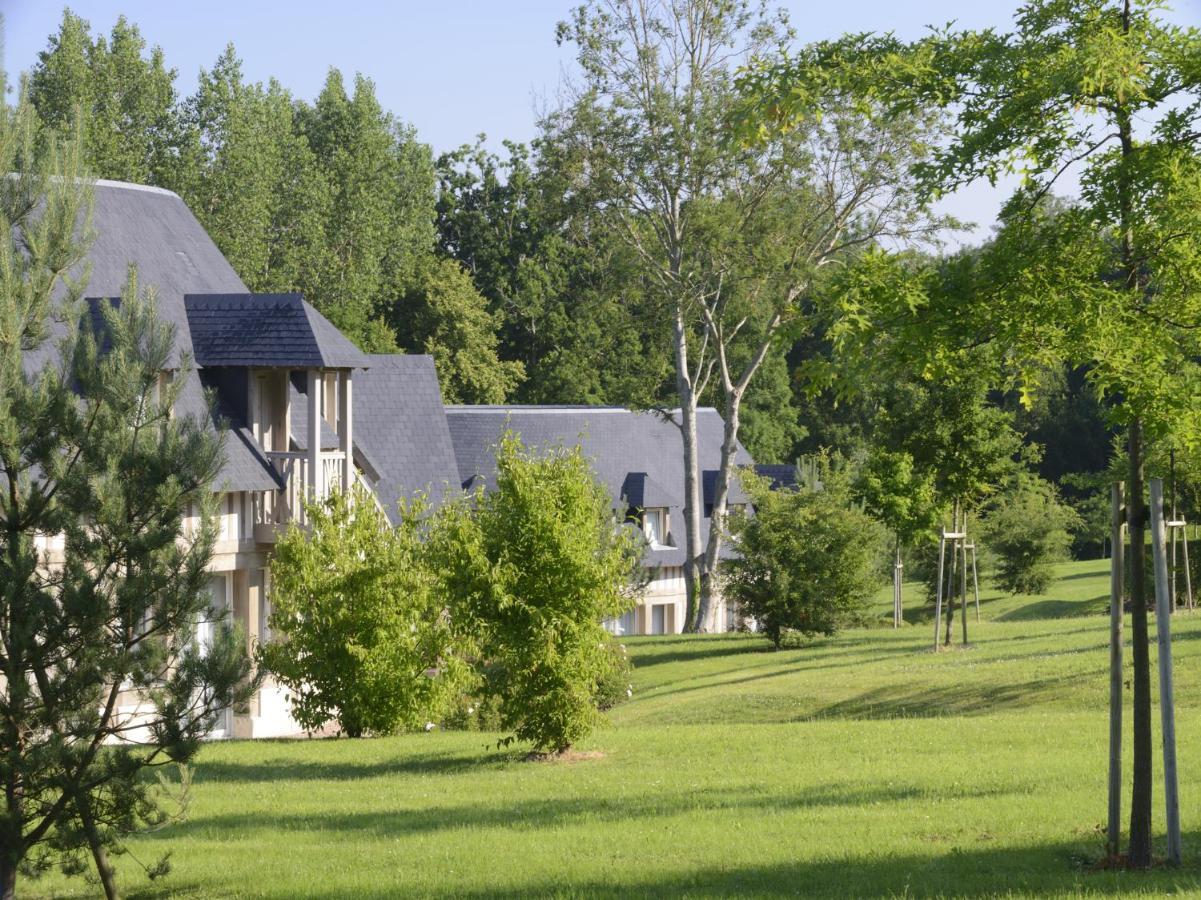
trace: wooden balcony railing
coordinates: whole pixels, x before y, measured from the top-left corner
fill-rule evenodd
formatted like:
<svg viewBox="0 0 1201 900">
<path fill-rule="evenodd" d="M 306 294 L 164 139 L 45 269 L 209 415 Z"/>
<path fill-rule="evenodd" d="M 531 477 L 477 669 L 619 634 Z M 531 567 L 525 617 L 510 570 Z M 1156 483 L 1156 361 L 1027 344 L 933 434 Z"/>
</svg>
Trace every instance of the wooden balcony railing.
<svg viewBox="0 0 1201 900">
<path fill-rule="evenodd" d="M 308 523 L 303 501 L 324 497 L 332 487 L 341 487 L 344 455 L 343 451 L 327 451 L 320 454 L 319 464 L 321 476 L 319 493 L 317 480 L 312 477 L 309 455 L 304 452 L 268 451 L 266 455 L 285 485 L 281 490 L 257 492 L 254 496 L 253 508 L 255 540 L 270 544 L 292 521 L 304 527 Z"/>
</svg>

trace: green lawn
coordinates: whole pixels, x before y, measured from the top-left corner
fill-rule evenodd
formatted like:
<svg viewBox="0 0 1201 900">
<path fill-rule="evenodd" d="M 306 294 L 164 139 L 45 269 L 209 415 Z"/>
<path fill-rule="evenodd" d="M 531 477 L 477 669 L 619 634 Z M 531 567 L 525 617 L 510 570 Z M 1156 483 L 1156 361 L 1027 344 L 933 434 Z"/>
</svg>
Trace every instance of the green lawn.
<svg viewBox="0 0 1201 900">
<path fill-rule="evenodd" d="M 197 766 L 190 820 L 131 843 L 144 862 L 171 850 L 175 870 L 153 885 L 126 860 L 120 865 L 131 896 L 244 897 L 829 896 L 1059 896 L 1201 892 L 1201 615 L 1174 618 L 1185 868 L 1137 874 L 1094 871 L 1105 807 L 1107 618 L 1099 614 L 1108 582 L 1104 562 L 1067 565 L 1049 597 L 1003 599 L 986 592 L 971 649 L 932 654 L 932 624 L 920 615 L 904 629 L 863 630 L 773 654 L 751 635 L 629 640 L 637 666 L 633 700 L 613 712 L 610 725 L 588 743 L 604 757 L 568 763 L 523 762 L 518 751 L 496 751 L 494 735 L 437 732 L 383 740 L 231 743 L 206 747 Z M 90 886 L 50 879 L 37 886 L 56 895 L 90 895 Z"/>
</svg>

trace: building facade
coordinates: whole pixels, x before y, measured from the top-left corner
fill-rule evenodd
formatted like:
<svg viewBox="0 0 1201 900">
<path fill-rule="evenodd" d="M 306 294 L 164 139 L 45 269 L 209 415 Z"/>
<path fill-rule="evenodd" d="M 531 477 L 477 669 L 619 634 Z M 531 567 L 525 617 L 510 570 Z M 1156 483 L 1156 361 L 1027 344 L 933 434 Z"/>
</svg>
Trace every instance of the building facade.
<svg viewBox="0 0 1201 900">
<path fill-rule="evenodd" d="M 681 433 L 668 417 L 609 407 L 443 407 L 433 360 L 425 356 L 364 354 L 297 294 L 251 294 L 177 194 L 160 189 L 105 181 L 96 184 L 93 223 L 97 236 L 90 253 L 88 303 L 117 302 L 132 265 L 142 287 L 155 291 L 159 316 L 174 326 L 177 338 L 170 376 L 184 378 L 177 410 L 225 433 L 226 462 L 217 483 L 220 535 L 210 567 L 212 604 L 243 625 L 250 646 L 270 638 L 270 562 L 275 542 L 288 526 L 305 524 L 302 499 L 362 484 L 394 521 L 399 499 L 424 491 L 435 505 L 448 494 L 487 485 L 495 470 L 493 452 L 502 432 L 511 428 L 530 447 L 580 444 L 614 501 L 646 534 L 647 589 L 635 611 L 606 624 L 615 634 L 665 634 L 681 631 L 684 615 Z M 252 737 L 298 734 L 285 691 L 268 680 L 244 714 L 227 714 L 213 736 Z M 714 409 L 701 411 L 698 437 L 707 490 L 719 461 L 722 423 Z M 121 712 L 136 718 L 142 698 L 129 696 Z M 26 366 L 45 365 L 49 357 L 31 353 Z M 197 625 L 202 644 L 212 623 Z M 57 549 L 51 537 L 44 544 L 49 558 Z M 199 522 L 190 512 L 184 527 L 195 528 Z M 740 448 L 738 464 L 754 463 Z M 735 485 L 730 503 L 743 502 Z M 734 623 L 722 610 L 718 621 Z"/>
</svg>

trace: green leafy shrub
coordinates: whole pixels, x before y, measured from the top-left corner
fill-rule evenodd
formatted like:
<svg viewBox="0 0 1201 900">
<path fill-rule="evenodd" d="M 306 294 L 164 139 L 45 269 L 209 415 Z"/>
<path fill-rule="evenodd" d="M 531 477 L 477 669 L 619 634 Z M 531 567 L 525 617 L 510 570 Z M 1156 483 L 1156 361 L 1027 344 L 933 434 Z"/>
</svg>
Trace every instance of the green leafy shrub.
<svg viewBox="0 0 1201 900">
<path fill-rule="evenodd" d="M 838 478 L 824 477 L 820 489 L 803 488 L 795 491 L 772 491 L 764 480 L 745 474 L 740 476 L 752 502 L 756 514 L 731 520 L 739 555 L 723 565 L 723 589 L 744 615 L 752 617 L 778 649 L 790 630 L 807 636 L 830 635 L 863 619 L 869 599 L 879 585 L 878 559 L 882 536 L 879 524 L 851 502 L 846 485 Z"/>
<path fill-rule="evenodd" d="M 987 507 L 982 524 L 983 539 L 994 561 L 997 582 L 1005 590 L 1014 594 L 1037 594 L 1045 592 L 1053 581 L 1055 564 L 1068 559 L 1073 531 L 1079 526 L 1080 517 L 1072 508 L 1062 501 L 1055 486 L 1037 476 L 1022 472 L 1013 477 Z"/>
<path fill-rule="evenodd" d="M 595 687 L 595 702 L 599 710 L 606 711 L 624 702 L 632 696 L 632 678 L 633 668 L 624 645 L 610 642 L 607 648 L 609 657 L 605 665 L 601 666 Z"/>
<path fill-rule="evenodd" d="M 640 536 L 618 524 L 607 491 L 596 480 L 580 449 L 556 448 L 539 454 L 525 450 L 515 436 L 505 435 L 498 449 L 495 488 L 443 508 L 433 542 L 455 628 L 476 641 L 486 694 L 496 700 L 502 727 L 515 733 L 511 738 L 531 742 L 537 750 L 562 752 L 589 733 L 598 722 L 615 672 L 611 638 L 600 623 L 627 611 L 634 602 L 633 579 L 643 547 Z"/>
<path fill-rule="evenodd" d="M 272 609 L 269 622 L 275 639 L 259 648 L 260 661 L 292 694 L 292 715 L 305 729 L 316 730 L 335 720 L 349 737 L 418 728 L 449 711 L 470 679 L 461 637 L 453 633 L 436 577 L 428 560 L 424 501 L 402 502 L 398 527 L 392 529 L 372 497 L 357 487 L 354 495 L 335 493 L 323 502 L 306 506 L 310 528 L 291 527 L 279 542 L 272 563 Z"/>
</svg>

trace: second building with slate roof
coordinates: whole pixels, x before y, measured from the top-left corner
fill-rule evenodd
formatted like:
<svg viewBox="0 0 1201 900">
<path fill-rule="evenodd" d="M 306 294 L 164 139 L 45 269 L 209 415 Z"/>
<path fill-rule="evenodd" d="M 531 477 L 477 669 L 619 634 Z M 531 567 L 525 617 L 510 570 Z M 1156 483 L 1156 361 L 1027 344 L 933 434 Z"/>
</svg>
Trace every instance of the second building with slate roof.
<svg viewBox="0 0 1201 900">
<path fill-rule="evenodd" d="M 686 605 L 684 578 L 684 477 L 681 436 L 677 412 L 669 416 L 614 407 L 570 406 L 449 406 L 446 411 L 458 466 L 465 487 L 486 486 L 495 473 L 494 451 L 505 430 L 512 431 L 530 448 L 579 445 L 613 499 L 614 505 L 640 523 L 649 544 L 643 563 L 649 569 L 646 593 L 636 609 L 607 625 L 616 634 L 662 634 L 682 631 Z M 698 409 L 698 453 L 704 487 L 702 541 L 707 542 L 715 478 L 720 461 L 723 422 L 714 408 Z M 736 611 L 720 605 L 717 624 L 732 629 L 738 625 Z M 736 479 L 727 498 L 733 508 L 747 503 Z M 739 466 L 754 465 L 750 455 L 740 445 L 735 460 Z"/>
<path fill-rule="evenodd" d="M 607 624 L 616 633 L 668 633 L 680 630 L 684 616 L 682 437 L 673 422 L 655 415 L 602 407 L 444 407 L 432 358 L 427 356 L 365 355 L 298 294 L 252 295 L 179 197 L 160 189 L 100 180 L 96 185 L 89 279 L 84 293 L 95 312 L 88 321 L 101 328 L 100 303 L 119 303 L 131 266 L 136 269 L 139 287 L 155 291 L 159 315 L 175 328 L 175 349 L 167 375 L 186 379 L 176 411 L 226 434 L 224 467 L 216 484 L 221 530 L 210 567 L 212 604 L 242 624 L 249 644 L 269 638 L 271 556 L 281 529 L 306 521 L 302 498 L 360 484 L 393 522 L 401 501 L 422 492 L 434 506 L 448 496 L 488 483 L 495 473 L 494 450 L 505 428 L 518 432 L 528 447 L 580 444 L 614 500 L 645 531 L 650 585 L 643 603 L 625 618 Z M 227 714 L 212 736 L 258 737 L 299 733 L 285 690 L 267 681 L 244 714 Z M 718 463 L 723 423 L 713 409 L 701 410 L 698 436 L 706 490 L 710 490 Z M 122 711 L 135 721 L 145 697 L 122 697 Z M 26 366 L 50 365 L 53 350 L 28 355 Z M 198 640 L 209 640 L 210 623 L 198 622 Z M 63 548 L 50 537 L 43 542 L 51 557 Z M 739 448 L 738 464 L 751 465 L 751 457 Z M 745 503 L 735 484 L 729 502 Z"/>
</svg>

